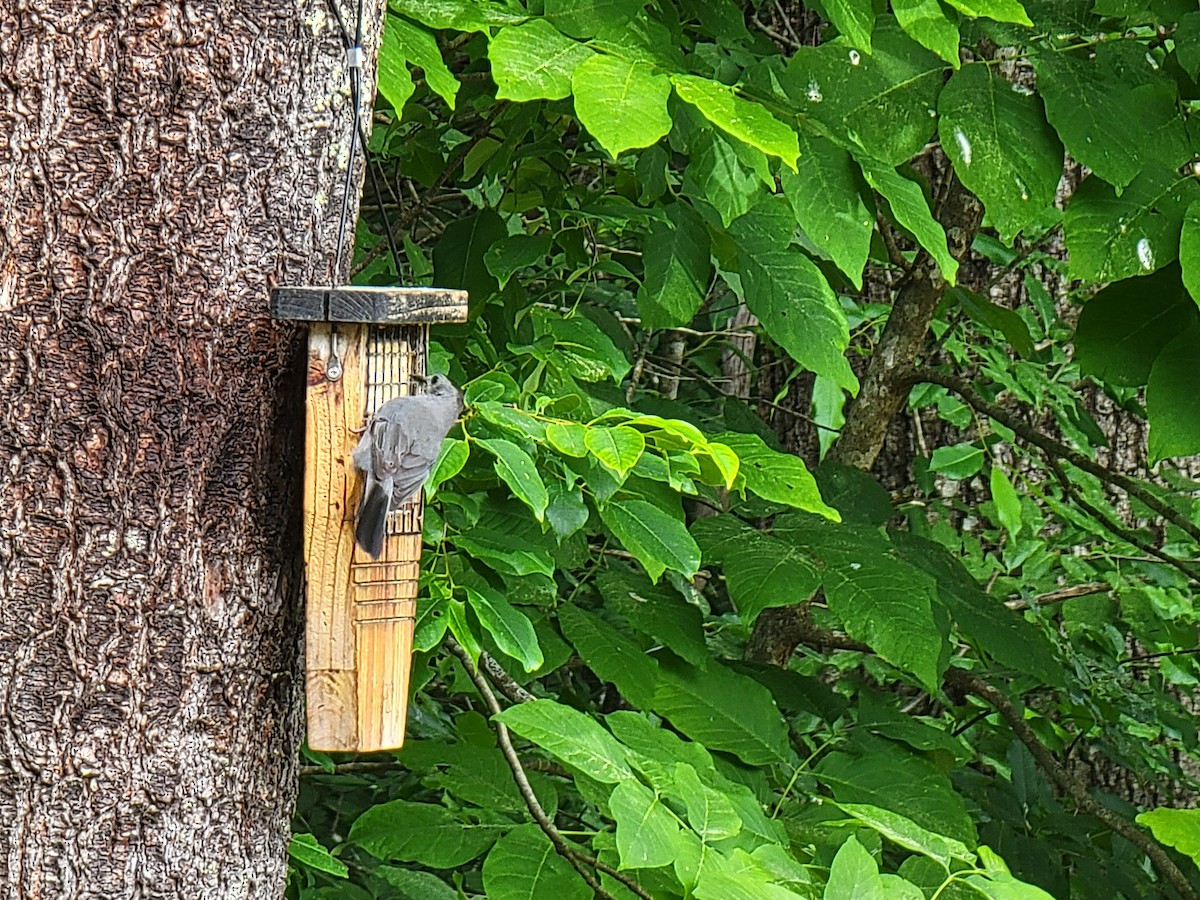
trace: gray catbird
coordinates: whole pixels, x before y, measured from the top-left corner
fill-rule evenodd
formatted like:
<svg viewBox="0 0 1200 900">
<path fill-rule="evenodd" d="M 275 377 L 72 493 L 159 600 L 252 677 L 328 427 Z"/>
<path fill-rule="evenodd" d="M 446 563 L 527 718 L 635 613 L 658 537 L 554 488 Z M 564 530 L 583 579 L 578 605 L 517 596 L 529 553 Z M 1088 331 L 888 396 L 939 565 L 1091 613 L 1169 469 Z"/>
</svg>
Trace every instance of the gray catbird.
<svg viewBox="0 0 1200 900">
<path fill-rule="evenodd" d="M 352 455 L 353 463 L 365 473 L 365 484 L 355 532 L 357 543 L 374 559 L 382 552 L 388 512 L 403 503 L 420 490 L 437 459 L 442 442 L 463 410 L 462 393 L 444 376 L 436 375 L 428 381 L 427 393 L 391 399 L 375 412 Z"/>
</svg>

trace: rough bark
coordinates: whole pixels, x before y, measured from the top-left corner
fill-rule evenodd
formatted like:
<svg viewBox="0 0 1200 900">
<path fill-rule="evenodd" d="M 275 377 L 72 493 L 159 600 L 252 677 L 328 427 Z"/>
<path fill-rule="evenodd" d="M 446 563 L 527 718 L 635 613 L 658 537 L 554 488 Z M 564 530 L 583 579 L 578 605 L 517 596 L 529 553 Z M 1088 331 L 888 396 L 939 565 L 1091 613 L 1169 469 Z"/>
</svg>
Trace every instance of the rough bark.
<svg viewBox="0 0 1200 900">
<path fill-rule="evenodd" d="M 0 5 L 0 422 L 0 816 L 0 896 L 14 898 L 276 897 L 282 893 L 300 733 L 298 489 L 303 458 L 300 329 L 266 316 L 270 285 L 330 279 L 350 123 L 345 58 L 324 5 L 218 3 L 31 2 Z M 377 34 L 378 3 L 367 4 L 367 34 Z"/>
</svg>

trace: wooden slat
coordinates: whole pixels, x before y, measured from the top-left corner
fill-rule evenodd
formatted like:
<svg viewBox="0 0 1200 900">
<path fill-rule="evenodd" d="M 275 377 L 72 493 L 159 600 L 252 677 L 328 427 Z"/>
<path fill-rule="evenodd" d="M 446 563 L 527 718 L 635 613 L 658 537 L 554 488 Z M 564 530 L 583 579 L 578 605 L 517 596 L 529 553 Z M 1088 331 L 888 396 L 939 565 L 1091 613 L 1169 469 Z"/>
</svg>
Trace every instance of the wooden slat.
<svg viewBox="0 0 1200 900">
<path fill-rule="evenodd" d="M 323 286 L 278 287 L 272 292 L 270 310 L 273 317 L 292 320 L 385 324 L 424 324 L 462 322 L 467 320 L 467 295 L 465 291 L 423 287 Z"/>
</svg>

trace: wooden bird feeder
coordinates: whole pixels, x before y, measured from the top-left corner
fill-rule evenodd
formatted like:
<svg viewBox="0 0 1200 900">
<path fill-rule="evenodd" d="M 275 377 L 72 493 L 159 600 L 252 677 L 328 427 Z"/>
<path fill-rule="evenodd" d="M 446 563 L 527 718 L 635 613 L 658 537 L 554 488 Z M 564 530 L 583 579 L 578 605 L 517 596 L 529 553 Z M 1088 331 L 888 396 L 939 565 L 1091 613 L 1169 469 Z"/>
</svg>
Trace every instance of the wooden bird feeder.
<svg viewBox="0 0 1200 900">
<path fill-rule="evenodd" d="M 384 550 L 378 560 L 371 559 L 354 541 L 355 517 L 362 488 L 361 474 L 350 458 L 367 419 L 383 402 L 412 392 L 413 377 L 426 375 L 429 324 L 466 321 L 467 292 L 426 288 L 370 287 L 289 287 L 273 291 L 270 310 L 276 318 L 309 321 L 306 400 L 306 437 L 304 499 L 304 548 L 306 567 L 306 683 L 308 744 L 315 750 L 363 752 L 399 748 L 404 739 L 422 539 L 423 501 L 421 494 L 389 514 Z"/>
</svg>

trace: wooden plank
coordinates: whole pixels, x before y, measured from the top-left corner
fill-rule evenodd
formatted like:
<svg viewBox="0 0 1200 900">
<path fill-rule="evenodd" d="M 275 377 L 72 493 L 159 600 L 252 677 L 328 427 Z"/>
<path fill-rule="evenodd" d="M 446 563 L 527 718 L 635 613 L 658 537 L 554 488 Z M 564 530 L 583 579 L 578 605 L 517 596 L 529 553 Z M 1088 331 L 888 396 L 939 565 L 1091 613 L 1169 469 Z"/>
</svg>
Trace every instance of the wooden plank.
<svg viewBox="0 0 1200 900">
<path fill-rule="evenodd" d="M 305 545 L 308 591 L 306 655 L 309 745 L 317 750 L 366 752 L 400 747 L 403 743 L 411 665 L 411 653 L 420 563 L 423 509 L 421 496 L 392 512 L 381 558 L 373 560 L 354 544 L 354 520 L 361 493 L 361 479 L 350 458 L 365 419 L 388 399 L 410 392 L 413 373 L 425 373 L 427 329 L 420 325 L 397 326 L 339 325 L 321 322 L 310 327 L 305 498 Z M 330 382 L 324 376 L 334 338 L 344 368 L 341 380 Z"/>
<path fill-rule="evenodd" d="M 426 324 L 462 322 L 467 320 L 467 295 L 466 291 L 423 287 L 367 286 L 297 286 L 276 288 L 272 291 L 270 309 L 275 318 L 309 321 L 332 321 L 350 323 L 394 324 Z"/>
</svg>

